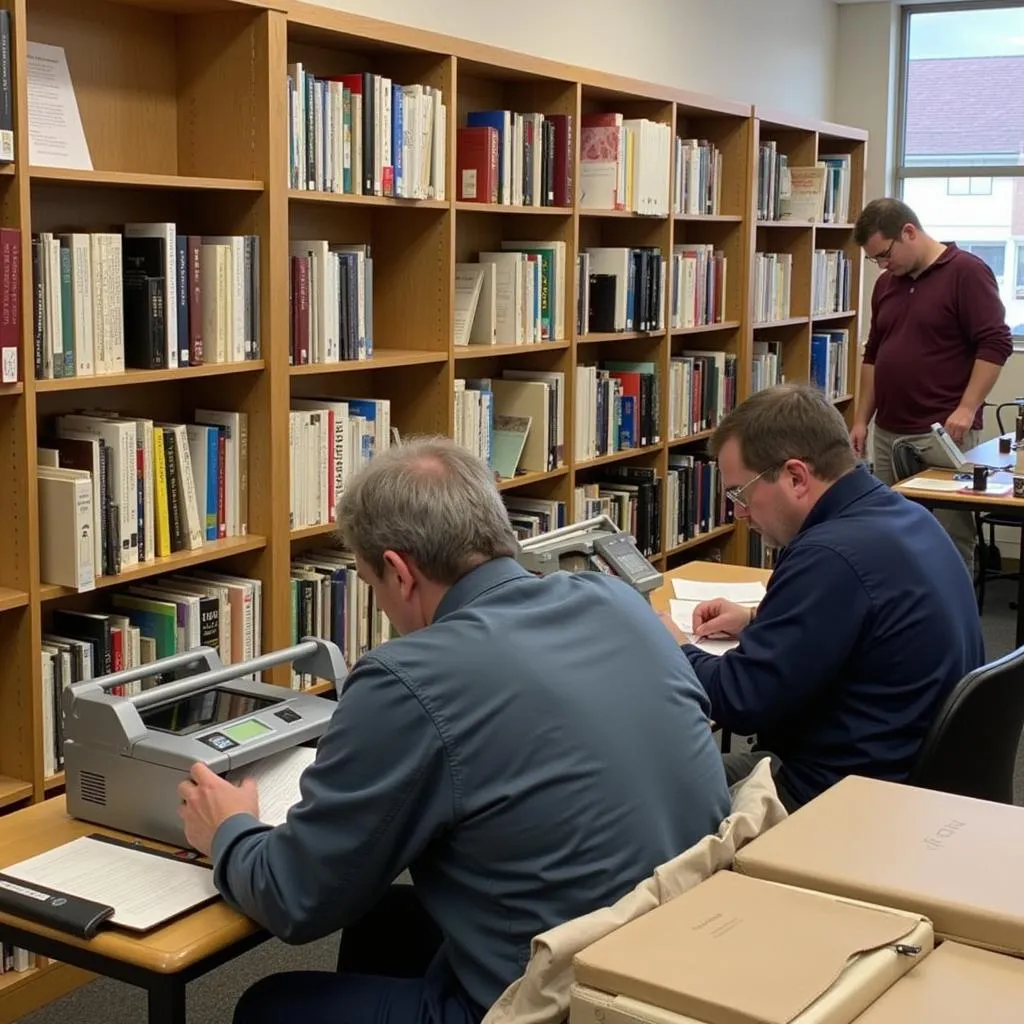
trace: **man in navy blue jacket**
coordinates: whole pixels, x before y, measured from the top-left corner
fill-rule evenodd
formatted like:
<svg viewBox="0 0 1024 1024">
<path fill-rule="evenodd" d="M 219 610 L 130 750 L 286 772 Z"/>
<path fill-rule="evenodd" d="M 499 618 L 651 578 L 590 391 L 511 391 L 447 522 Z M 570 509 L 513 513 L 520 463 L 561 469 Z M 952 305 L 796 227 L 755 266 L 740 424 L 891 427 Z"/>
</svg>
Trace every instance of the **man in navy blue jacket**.
<svg viewBox="0 0 1024 1024">
<path fill-rule="evenodd" d="M 711 733 L 706 695 L 644 598 L 622 581 L 600 573 L 532 575 L 516 562 L 517 543 L 490 468 L 448 439 L 426 439 L 383 451 L 347 485 L 339 507 L 338 523 L 361 576 L 401 636 L 364 654 L 346 678 L 333 719 L 301 781 L 301 800 L 277 829 L 263 824 L 252 787 L 236 788 L 198 764 L 181 788 L 186 835 L 195 848 L 213 855 L 215 883 L 226 899 L 282 939 L 299 944 L 351 926 L 382 900 L 399 907 L 390 883 L 407 867 L 415 883 L 413 891 L 443 940 L 428 969 L 411 970 L 406 948 L 415 912 L 371 930 L 386 933 L 390 948 L 375 966 L 357 950 L 341 959 L 345 972 L 272 976 L 249 990 L 236 1009 L 235 1024 L 300 1021 L 304 1024 L 474 1024 L 525 967 L 534 935 L 619 899 L 660 865 L 716 830 L 731 808 L 723 766 Z"/>
<path fill-rule="evenodd" d="M 739 638 L 738 646 L 718 658 L 689 643 L 683 649 L 710 697 L 713 719 L 738 735 L 758 735 L 757 753 L 725 755 L 729 782 L 742 778 L 757 760 L 771 752 L 781 799 L 792 811 L 850 773 L 905 782 L 924 737 L 943 701 L 958 681 L 984 661 L 982 632 L 972 582 L 951 539 L 929 512 L 892 491 L 858 464 L 842 416 L 816 387 L 788 384 L 755 393 L 722 421 L 710 443 L 734 509 L 769 543 L 783 548 L 757 612 L 717 599 L 697 606 L 693 618 L 696 637 L 726 634 Z"/>
</svg>

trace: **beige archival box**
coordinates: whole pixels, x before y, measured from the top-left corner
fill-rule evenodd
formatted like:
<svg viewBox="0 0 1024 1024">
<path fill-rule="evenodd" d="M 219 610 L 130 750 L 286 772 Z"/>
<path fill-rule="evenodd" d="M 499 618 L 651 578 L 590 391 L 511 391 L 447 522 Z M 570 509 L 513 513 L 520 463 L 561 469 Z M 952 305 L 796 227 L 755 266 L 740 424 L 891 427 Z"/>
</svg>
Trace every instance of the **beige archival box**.
<svg viewBox="0 0 1024 1024">
<path fill-rule="evenodd" d="M 593 943 L 575 957 L 569 1024 L 848 1024 L 933 949 L 933 929 L 927 918 L 914 914 L 758 880 L 723 871 Z"/>
<path fill-rule="evenodd" d="M 1019 1024 L 1024 1017 L 1024 961 L 982 949 L 948 941 L 942 943 L 918 965 L 887 991 L 856 1020 L 855 1024 L 958 1024 L 969 1021 L 981 1024 Z"/>
<path fill-rule="evenodd" d="M 733 868 L 747 875 L 913 911 L 931 918 L 937 936 L 1016 955 L 1024 955 L 1024 808 L 973 799 L 908 786 L 849 776 L 739 851 Z"/>
</svg>

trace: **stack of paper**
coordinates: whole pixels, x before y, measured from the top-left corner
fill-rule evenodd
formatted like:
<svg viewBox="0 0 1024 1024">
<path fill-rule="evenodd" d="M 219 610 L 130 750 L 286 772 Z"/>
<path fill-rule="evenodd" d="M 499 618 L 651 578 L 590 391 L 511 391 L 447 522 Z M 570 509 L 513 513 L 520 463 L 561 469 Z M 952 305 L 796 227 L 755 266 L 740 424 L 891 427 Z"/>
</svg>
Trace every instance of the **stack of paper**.
<svg viewBox="0 0 1024 1024">
<path fill-rule="evenodd" d="M 675 598 L 670 601 L 670 614 L 675 625 L 688 637 L 694 637 L 693 614 L 697 606 L 702 602 L 719 598 L 748 607 L 757 607 L 766 592 L 762 582 L 740 583 L 711 583 L 680 579 L 673 579 Z M 723 636 L 705 638 L 700 641 L 700 648 L 707 653 L 721 655 L 737 646 L 737 640 Z"/>
</svg>

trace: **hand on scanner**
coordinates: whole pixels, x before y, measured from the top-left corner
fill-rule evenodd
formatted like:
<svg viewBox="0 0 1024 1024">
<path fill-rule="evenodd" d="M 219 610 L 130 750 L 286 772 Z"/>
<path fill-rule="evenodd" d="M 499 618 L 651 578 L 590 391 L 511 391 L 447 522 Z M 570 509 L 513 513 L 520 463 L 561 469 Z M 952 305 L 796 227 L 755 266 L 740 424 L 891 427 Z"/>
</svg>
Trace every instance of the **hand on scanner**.
<svg viewBox="0 0 1024 1024">
<path fill-rule="evenodd" d="M 210 855 L 214 836 L 220 824 L 237 813 L 247 813 L 259 819 L 259 802 L 256 782 L 248 777 L 238 787 L 219 776 L 204 764 L 196 762 L 192 767 L 189 779 L 179 784 L 178 792 L 182 802 L 178 812 L 184 823 L 185 836 L 191 846 L 206 856 Z"/>
</svg>

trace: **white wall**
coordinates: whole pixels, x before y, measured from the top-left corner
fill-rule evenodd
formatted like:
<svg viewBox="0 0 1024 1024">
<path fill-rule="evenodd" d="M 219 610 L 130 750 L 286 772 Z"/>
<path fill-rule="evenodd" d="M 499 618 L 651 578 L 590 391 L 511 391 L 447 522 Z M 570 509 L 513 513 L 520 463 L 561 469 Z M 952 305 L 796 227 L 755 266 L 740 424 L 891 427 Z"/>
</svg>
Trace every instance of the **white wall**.
<svg viewBox="0 0 1024 1024">
<path fill-rule="evenodd" d="M 838 10 L 832 0 L 749 0 L 633 0 L 624 4 L 619 0 L 521 0 L 513 5 L 487 0 L 394 0 L 383 6 L 378 0 L 319 0 L 323 5 L 582 66 L 778 109 L 799 116 L 830 118 L 833 109 L 834 59 Z M 784 3 L 785 20 L 779 11 Z"/>
</svg>

